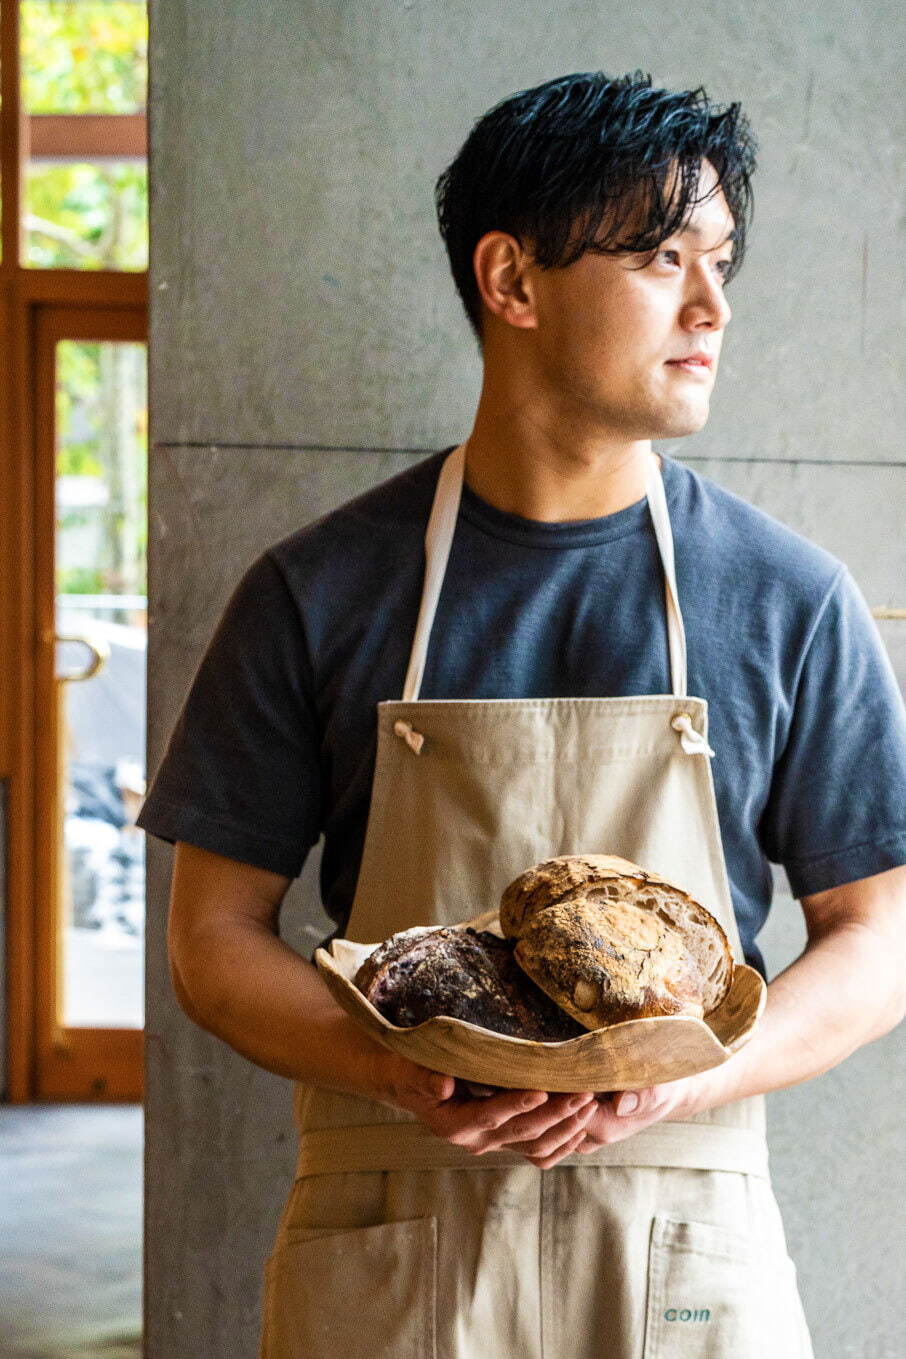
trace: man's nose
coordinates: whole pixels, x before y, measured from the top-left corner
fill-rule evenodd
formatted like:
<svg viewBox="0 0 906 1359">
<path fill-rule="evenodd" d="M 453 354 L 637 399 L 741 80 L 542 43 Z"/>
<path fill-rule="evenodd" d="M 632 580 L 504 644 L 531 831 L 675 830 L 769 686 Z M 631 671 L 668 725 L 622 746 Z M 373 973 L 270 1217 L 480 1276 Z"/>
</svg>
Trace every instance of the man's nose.
<svg viewBox="0 0 906 1359">
<path fill-rule="evenodd" d="M 689 314 L 689 323 L 700 326 L 706 321 L 710 329 L 721 329 L 726 326 L 732 315 L 723 287 L 720 281 L 711 274 L 703 271 L 695 276 L 695 281 L 686 300 L 685 309 Z"/>
</svg>

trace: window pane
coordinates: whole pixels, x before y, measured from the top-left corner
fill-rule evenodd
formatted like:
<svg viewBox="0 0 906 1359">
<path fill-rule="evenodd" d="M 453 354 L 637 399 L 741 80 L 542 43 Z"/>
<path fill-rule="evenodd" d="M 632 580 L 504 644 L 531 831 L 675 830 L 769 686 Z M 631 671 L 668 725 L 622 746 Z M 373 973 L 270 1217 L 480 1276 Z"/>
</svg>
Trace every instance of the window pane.
<svg viewBox="0 0 906 1359">
<path fill-rule="evenodd" d="M 27 251 L 24 264 L 48 268 L 146 269 L 148 265 L 147 200 L 147 174 L 145 165 L 112 162 L 60 164 L 31 160 L 28 165 L 24 192 Z"/>
<path fill-rule="evenodd" d="M 143 0 L 21 0 L 22 103 L 27 116 L 28 153 L 23 188 L 24 264 L 34 267 L 143 270 L 148 266 L 147 159 L 145 152 L 145 112 L 147 85 L 147 6 Z"/>
</svg>

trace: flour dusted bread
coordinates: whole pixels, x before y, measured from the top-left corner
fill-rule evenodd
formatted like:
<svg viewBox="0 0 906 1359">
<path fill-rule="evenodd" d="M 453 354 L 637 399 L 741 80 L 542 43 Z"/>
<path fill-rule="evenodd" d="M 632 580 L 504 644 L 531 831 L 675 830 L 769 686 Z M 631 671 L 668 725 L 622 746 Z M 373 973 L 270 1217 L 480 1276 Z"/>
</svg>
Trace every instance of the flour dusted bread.
<svg viewBox="0 0 906 1359">
<path fill-rule="evenodd" d="M 628 1019 L 660 1015 L 687 1014 L 702 1018 L 722 1002 L 733 980 L 733 960 L 729 942 L 719 922 L 693 898 L 658 875 L 617 856 L 575 855 L 555 857 L 531 868 L 508 885 L 501 900 L 500 923 L 505 935 L 516 940 L 515 959 L 531 979 L 587 1030 Z"/>
<path fill-rule="evenodd" d="M 374 949 L 357 970 L 354 984 L 386 1019 L 400 1027 L 411 1027 L 436 1016 L 451 1016 L 506 1035 L 537 1041 L 562 1041 L 628 1019 L 675 1015 L 706 1016 L 722 1002 L 733 980 L 733 961 L 729 942 L 717 919 L 693 898 L 654 873 L 616 855 L 563 855 L 535 865 L 510 883 L 503 894 L 499 914 L 504 937 L 468 926 L 414 927 L 397 933 Z"/>
<path fill-rule="evenodd" d="M 397 933 L 376 948 L 364 961 L 355 975 L 355 985 L 390 1022 L 404 1028 L 441 1015 L 458 1018 L 507 1035 L 542 1041 L 563 1041 L 584 1031 L 543 990 L 539 989 L 515 960 L 513 943 L 489 932 L 454 927 L 414 927 Z"/>
<path fill-rule="evenodd" d="M 591 897 L 615 898 L 628 896 L 640 882 L 670 886 L 662 878 L 621 857 L 601 854 L 559 855 L 539 863 L 523 872 L 508 885 L 502 895 L 499 914 L 502 931 L 508 937 L 518 937 L 524 925 L 535 911 L 548 907 L 579 890 Z"/>
<path fill-rule="evenodd" d="M 564 1009 L 589 1029 L 628 1019 L 675 1013 L 704 1017 L 703 981 L 679 934 L 656 915 L 622 902 L 609 904 L 577 895 L 535 914 L 515 947 L 515 959 L 531 978 Z"/>
</svg>

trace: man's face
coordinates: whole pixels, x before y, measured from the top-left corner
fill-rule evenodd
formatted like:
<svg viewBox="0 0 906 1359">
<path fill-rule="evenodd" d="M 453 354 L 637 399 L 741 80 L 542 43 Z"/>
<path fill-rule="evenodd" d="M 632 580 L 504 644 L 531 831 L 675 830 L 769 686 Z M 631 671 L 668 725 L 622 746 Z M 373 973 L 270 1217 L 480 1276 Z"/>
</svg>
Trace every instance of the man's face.
<svg viewBox="0 0 906 1359">
<path fill-rule="evenodd" d="M 535 286 L 539 375 L 560 403 L 564 416 L 614 435 L 635 440 L 681 436 L 695 432 L 706 423 L 724 330 L 731 314 L 722 290 L 734 246 L 726 240 L 735 225 L 721 190 L 695 206 L 683 231 L 661 243 L 653 259 L 640 269 L 646 255 L 602 255 L 589 252 L 568 268 L 543 271 L 529 266 Z M 702 349 L 712 358 L 710 367 L 680 367 L 675 361 Z M 696 197 L 702 197 L 716 184 L 716 172 L 706 160 Z"/>
</svg>

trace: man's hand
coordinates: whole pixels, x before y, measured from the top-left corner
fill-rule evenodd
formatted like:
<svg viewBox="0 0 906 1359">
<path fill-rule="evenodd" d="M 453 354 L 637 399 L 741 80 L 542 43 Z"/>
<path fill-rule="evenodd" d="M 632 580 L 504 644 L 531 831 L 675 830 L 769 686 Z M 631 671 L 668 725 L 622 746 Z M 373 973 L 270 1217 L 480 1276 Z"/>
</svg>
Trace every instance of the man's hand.
<svg viewBox="0 0 906 1359">
<path fill-rule="evenodd" d="M 581 1144 L 586 1136 L 586 1129 L 597 1108 L 594 1093 L 552 1094 L 537 1090 L 505 1090 L 479 1097 L 459 1096 L 454 1078 L 437 1073 L 394 1054 L 387 1054 L 390 1060 L 383 1064 L 382 1081 L 385 1091 L 381 1101 L 412 1112 L 433 1134 L 477 1156 L 499 1149 L 532 1149 L 526 1158 L 539 1165 L 538 1157 L 552 1157 L 551 1165 Z"/>
<path fill-rule="evenodd" d="M 525 1090 L 507 1090 L 475 1098 L 459 1096 L 455 1080 L 387 1052 L 388 1061 L 381 1061 L 384 1088 L 383 1101 L 410 1111 L 437 1136 L 463 1147 L 476 1156 L 498 1149 L 515 1150 L 540 1169 L 549 1169 L 574 1151 L 584 1154 L 621 1140 L 668 1116 L 680 1120 L 724 1102 L 731 1095 L 725 1067 L 634 1091 L 568 1094 L 557 1094 Z M 630 1095 L 639 1101 L 629 1113 L 619 1113 Z"/>
<path fill-rule="evenodd" d="M 475 1098 L 456 1095 L 454 1079 L 407 1062 L 398 1075 L 400 1083 L 391 1102 L 411 1112 L 436 1135 L 478 1156 L 497 1149 L 516 1151 L 537 1168 L 549 1169 L 574 1151 L 584 1155 L 608 1144 L 622 1140 L 669 1116 L 680 1120 L 711 1106 L 713 1087 L 704 1074 L 633 1091 L 606 1093 L 555 1094 L 528 1090 L 506 1090 L 489 1096 Z M 628 1113 L 619 1112 L 628 1096 L 635 1096 L 638 1104 Z"/>
<path fill-rule="evenodd" d="M 567 1150 L 559 1147 L 551 1155 L 540 1141 L 533 1144 L 527 1142 L 511 1144 L 511 1149 L 520 1151 L 534 1164 L 543 1169 L 550 1168 L 572 1151 L 585 1155 L 605 1145 L 623 1140 L 645 1127 L 669 1117 L 681 1120 L 712 1106 L 716 1101 L 716 1091 L 706 1072 L 695 1076 L 632 1091 L 598 1093 L 595 1097 L 581 1138 Z"/>
</svg>

